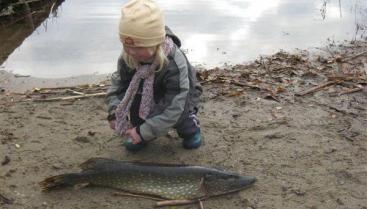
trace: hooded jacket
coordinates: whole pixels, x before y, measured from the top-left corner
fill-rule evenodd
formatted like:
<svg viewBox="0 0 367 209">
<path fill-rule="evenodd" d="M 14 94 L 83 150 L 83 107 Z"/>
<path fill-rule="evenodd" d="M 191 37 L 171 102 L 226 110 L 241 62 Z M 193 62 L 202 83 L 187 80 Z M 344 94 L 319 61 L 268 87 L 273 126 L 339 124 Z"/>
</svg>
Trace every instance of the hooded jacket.
<svg viewBox="0 0 367 209">
<path fill-rule="evenodd" d="M 196 112 L 202 91 L 200 84 L 196 81 L 196 73 L 194 67 L 190 64 L 185 55 L 180 48 L 181 44 L 179 38 L 166 26 L 166 35 L 170 37 L 175 44 L 168 56 L 168 64 L 160 71 L 156 73 L 153 87 L 154 95 L 154 104 L 149 115 L 143 124 L 136 128 L 143 140 L 148 141 L 167 133 L 169 129 L 177 125 L 191 113 Z M 132 78 L 136 71 L 128 67 L 121 56 L 118 61 L 117 71 L 112 74 L 111 79 L 111 86 L 107 92 L 106 101 L 108 106 L 109 120 L 113 120 L 116 108 L 123 98 Z"/>
</svg>

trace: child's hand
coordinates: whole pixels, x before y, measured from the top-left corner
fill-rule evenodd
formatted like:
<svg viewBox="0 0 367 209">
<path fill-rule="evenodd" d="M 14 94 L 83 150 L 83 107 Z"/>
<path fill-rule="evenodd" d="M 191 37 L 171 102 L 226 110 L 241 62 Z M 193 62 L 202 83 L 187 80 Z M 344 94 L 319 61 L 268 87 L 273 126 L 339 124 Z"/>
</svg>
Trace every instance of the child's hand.
<svg viewBox="0 0 367 209">
<path fill-rule="evenodd" d="M 126 136 L 127 134 L 132 140 L 132 142 L 133 144 L 137 144 L 141 142 L 142 140 L 139 134 L 137 133 L 136 128 L 130 128 L 132 129 L 128 129 L 126 132 Z"/>
<path fill-rule="evenodd" d="M 109 125 L 111 129 L 115 130 L 115 128 L 116 120 L 111 120 L 110 122 L 109 120 Z"/>
</svg>

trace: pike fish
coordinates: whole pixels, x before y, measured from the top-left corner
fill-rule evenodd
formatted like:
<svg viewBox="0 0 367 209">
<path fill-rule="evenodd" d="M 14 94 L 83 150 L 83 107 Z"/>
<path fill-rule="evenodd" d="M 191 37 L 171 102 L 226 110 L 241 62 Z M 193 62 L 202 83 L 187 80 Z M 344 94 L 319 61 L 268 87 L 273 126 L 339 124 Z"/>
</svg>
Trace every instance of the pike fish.
<svg viewBox="0 0 367 209">
<path fill-rule="evenodd" d="M 206 167 L 183 165 L 161 164 L 134 162 L 130 162 L 101 158 L 93 158 L 81 164 L 82 171 L 78 173 L 68 173 L 50 177 L 39 183 L 42 189 L 46 191 L 65 186 L 87 185 L 108 187 L 122 190 L 129 193 L 157 197 L 169 200 L 196 200 L 221 195 L 238 191 L 247 188 L 256 181 L 256 177 L 246 176 L 242 176 L 234 173 Z"/>
</svg>

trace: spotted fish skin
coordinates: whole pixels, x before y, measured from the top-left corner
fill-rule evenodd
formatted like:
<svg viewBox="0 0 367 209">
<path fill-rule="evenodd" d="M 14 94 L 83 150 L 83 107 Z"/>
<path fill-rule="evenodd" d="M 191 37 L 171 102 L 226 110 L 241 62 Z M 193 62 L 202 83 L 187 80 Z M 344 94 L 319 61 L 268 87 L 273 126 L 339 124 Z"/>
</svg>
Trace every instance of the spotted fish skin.
<svg viewBox="0 0 367 209">
<path fill-rule="evenodd" d="M 242 176 L 232 173 L 215 169 L 198 166 L 145 163 L 120 161 L 102 158 L 92 158 L 81 165 L 82 171 L 78 173 L 63 174 L 47 178 L 39 184 L 45 192 L 46 191 L 62 186 L 84 184 L 107 187 L 123 190 L 127 192 L 140 194 L 159 197 L 165 199 L 196 199 L 229 193 L 243 189 L 254 183 L 256 178 L 248 176 Z"/>
</svg>

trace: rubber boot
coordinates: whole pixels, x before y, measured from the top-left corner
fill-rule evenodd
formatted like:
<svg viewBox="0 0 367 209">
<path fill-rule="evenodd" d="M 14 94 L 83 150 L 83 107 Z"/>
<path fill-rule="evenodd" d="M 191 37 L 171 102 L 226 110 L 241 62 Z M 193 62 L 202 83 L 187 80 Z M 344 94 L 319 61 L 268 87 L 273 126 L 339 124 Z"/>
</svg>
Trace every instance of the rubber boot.
<svg viewBox="0 0 367 209">
<path fill-rule="evenodd" d="M 190 138 L 187 138 L 183 140 L 182 145 L 185 149 L 196 149 L 200 147 L 201 145 L 201 134 L 199 130 L 195 135 Z"/>
</svg>

